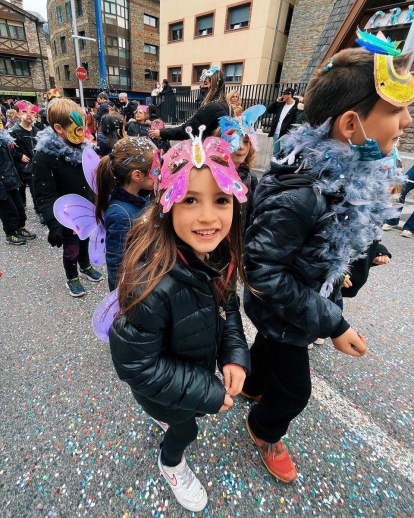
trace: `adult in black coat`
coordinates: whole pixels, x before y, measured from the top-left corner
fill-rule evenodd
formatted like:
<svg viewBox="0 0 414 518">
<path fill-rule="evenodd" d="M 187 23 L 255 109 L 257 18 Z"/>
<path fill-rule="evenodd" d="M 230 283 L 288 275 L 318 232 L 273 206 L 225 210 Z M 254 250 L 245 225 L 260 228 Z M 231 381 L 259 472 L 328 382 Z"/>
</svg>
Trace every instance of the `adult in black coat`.
<svg viewBox="0 0 414 518">
<path fill-rule="evenodd" d="M 194 115 L 183 124 L 173 128 L 166 128 L 159 130 L 150 130 L 149 135 L 152 138 L 160 138 L 164 140 L 185 140 L 189 138 L 189 134 L 185 131 L 187 127 L 191 127 L 193 135 L 197 135 L 201 125 L 205 125 L 206 128 L 203 133 L 203 139 L 212 135 L 219 125 L 219 118 L 229 114 L 229 106 L 225 98 L 224 87 L 224 77 L 222 71 L 218 70 L 208 77 L 209 81 L 209 89 L 201 107 L 196 111 Z"/>
<path fill-rule="evenodd" d="M 165 121 L 169 120 L 172 122 L 175 120 L 176 102 L 175 94 L 173 89 L 169 83 L 167 79 L 164 79 L 162 85 L 162 89 L 159 93 L 158 96 L 161 101 L 162 98 L 162 103 L 160 104 L 159 109 L 160 117 Z"/>
<path fill-rule="evenodd" d="M 105 92 L 101 92 L 97 97 L 97 101 L 99 105 L 97 112 L 98 113 L 94 116 L 97 123 L 99 127 L 101 120 L 103 116 L 109 113 L 109 99 L 106 93 Z"/>
<path fill-rule="evenodd" d="M 294 98 L 294 90 L 291 88 L 285 88 L 282 93 L 282 96 L 272 103 L 267 109 L 267 113 L 274 114 L 270 132 L 268 138 L 273 137 L 274 144 L 273 149 L 273 156 L 277 156 L 280 150 L 280 146 L 279 139 L 287 133 L 292 127 L 292 125 L 296 123 L 297 113 L 297 107 L 299 100 Z"/>
<path fill-rule="evenodd" d="M 121 115 L 122 115 L 124 119 L 124 123 L 128 123 L 130 119 L 134 117 L 134 114 L 139 104 L 135 101 L 129 101 L 126 93 L 120 93 L 119 96 L 119 101 L 121 105 Z"/>
</svg>

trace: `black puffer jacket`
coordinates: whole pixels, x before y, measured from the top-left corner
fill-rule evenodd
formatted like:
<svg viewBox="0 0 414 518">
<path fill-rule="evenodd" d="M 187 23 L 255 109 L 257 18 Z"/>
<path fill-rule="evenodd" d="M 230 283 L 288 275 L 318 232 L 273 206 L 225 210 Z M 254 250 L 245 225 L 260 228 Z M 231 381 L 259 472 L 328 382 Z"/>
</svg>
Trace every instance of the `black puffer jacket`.
<svg viewBox="0 0 414 518">
<path fill-rule="evenodd" d="M 137 137 L 135 136 L 140 136 L 144 137 L 148 136 L 148 133 L 150 129 L 150 125 L 148 124 L 142 124 L 136 121 L 131 121 L 127 123 L 125 128 L 128 136 Z"/>
<path fill-rule="evenodd" d="M 320 258 L 320 248 L 323 238 L 323 229 L 330 217 L 329 202 L 313 185 L 313 178 L 303 174 L 293 174 L 297 166 L 281 166 L 272 162 L 272 167 L 263 177 L 256 190 L 254 197 L 254 209 L 251 226 L 247 230 L 245 238 L 245 261 L 247 277 L 251 286 L 261 293 L 256 297 L 247 291 L 244 299 L 246 313 L 260 333 L 271 336 L 281 342 L 305 347 L 319 337 L 338 337 L 350 327 L 343 318 L 341 310 L 331 301 L 318 294 L 325 280 L 329 265 Z M 333 297 L 339 293 L 340 286 L 337 286 Z"/>
<path fill-rule="evenodd" d="M 198 135 L 198 130 L 201 125 L 205 125 L 206 129 L 203 133 L 203 139 L 213 134 L 214 130 L 218 127 L 220 117 L 224 116 L 229 114 L 229 106 L 226 100 L 215 101 L 213 100 L 197 110 L 193 116 L 180 126 L 172 128 L 165 128 L 160 130 L 161 139 L 166 140 L 185 140 L 189 138 L 188 134 L 185 130 L 186 127 L 191 126 L 194 135 Z"/>
<path fill-rule="evenodd" d="M 31 179 L 33 166 L 32 162 L 26 163 L 21 161 L 24 154 L 32 161 L 34 154 L 34 149 L 36 145 L 36 137 L 38 130 L 34 127 L 32 127 L 31 131 L 25 129 L 20 124 L 16 124 L 10 132 L 11 136 L 15 139 L 15 147 L 13 155 L 15 162 L 15 166 L 22 178 Z"/>
<path fill-rule="evenodd" d="M 0 130 L 0 200 L 7 200 L 7 192 L 17 189 L 21 186 L 17 171 L 15 169 L 11 150 L 10 146 L 11 140 L 6 130 Z"/>
<path fill-rule="evenodd" d="M 267 109 L 267 113 L 274 114 L 273 121 L 272 119 L 271 129 L 267 137 L 273 137 L 275 133 L 281 114 L 286 103 L 282 102 L 274 101 Z M 297 114 L 298 99 L 295 99 L 295 103 L 286 115 L 282 122 L 279 137 L 280 138 L 288 132 L 296 122 Z"/>
<path fill-rule="evenodd" d="M 221 381 L 215 374 L 216 360 L 220 369 L 228 363 L 235 363 L 250 371 L 250 358 L 244 334 L 237 300 L 234 294 L 224 308 L 226 320 L 220 314 L 214 280 L 220 273 L 199 260 L 189 252 L 183 249 L 188 265 L 180 258 L 170 272 L 166 274 L 144 301 L 135 307 L 131 314 L 116 319 L 110 330 L 109 338 L 114 365 L 119 377 L 130 385 L 135 398 L 139 401 L 147 399 L 172 409 L 182 409 L 212 414 L 218 412 L 224 401 L 225 390 Z"/>
</svg>

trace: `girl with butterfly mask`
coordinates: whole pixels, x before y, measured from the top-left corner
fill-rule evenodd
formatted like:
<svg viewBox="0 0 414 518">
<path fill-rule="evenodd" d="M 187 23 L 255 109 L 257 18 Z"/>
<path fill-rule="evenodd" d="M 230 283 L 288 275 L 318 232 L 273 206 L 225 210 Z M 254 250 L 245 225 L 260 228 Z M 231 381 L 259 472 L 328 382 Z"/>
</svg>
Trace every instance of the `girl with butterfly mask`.
<svg viewBox="0 0 414 518">
<path fill-rule="evenodd" d="M 120 311 L 110 330 L 109 337 L 113 361 L 119 377 L 130 384 L 134 397 L 150 416 L 169 425 L 164 437 L 158 461 L 160 470 L 180 504 L 190 511 L 201 511 L 207 504 L 207 493 L 186 462 L 183 451 L 198 437 L 196 417 L 228 410 L 233 404 L 233 397 L 239 393 L 250 362 L 236 296 L 237 279 L 243 276 L 240 204 L 246 201 L 246 189 L 238 176 L 231 159 L 227 143 L 216 137 L 207 138 L 203 146 L 201 139 L 203 127 L 191 145 L 187 142 L 178 143 L 165 155 L 155 201 L 135 225 L 128 237 L 122 278 L 118 287 Z M 216 362 L 224 376 L 224 385 L 215 374 Z"/>
<path fill-rule="evenodd" d="M 110 154 L 101 159 L 96 171 L 96 181 L 95 214 L 97 223 L 104 223 L 106 234 L 106 261 L 108 273 L 108 282 L 111 292 L 115 289 L 117 274 L 122 261 L 126 236 L 149 202 L 149 198 L 139 195 L 140 191 L 152 191 L 155 178 L 152 173 L 152 169 L 159 170 L 159 152 L 152 142 L 147 138 L 140 137 L 136 138 L 128 137 L 117 142 Z"/>
</svg>

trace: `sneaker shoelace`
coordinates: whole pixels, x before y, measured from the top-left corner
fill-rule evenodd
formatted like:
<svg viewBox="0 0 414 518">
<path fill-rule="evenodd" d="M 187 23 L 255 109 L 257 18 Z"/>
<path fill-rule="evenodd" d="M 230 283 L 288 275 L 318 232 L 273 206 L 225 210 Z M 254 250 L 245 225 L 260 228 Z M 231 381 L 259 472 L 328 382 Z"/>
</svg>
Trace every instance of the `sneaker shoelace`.
<svg viewBox="0 0 414 518">
<path fill-rule="evenodd" d="M 196 479 L 195 474 L 192 472 L 187 463 L 186 463 L 183 471 L 177 474 L 180 478 L 183 485 L 187 490 L 190 490 Z"/>
<path fill-rule="evenodd" d="M 69 284 L 73 284 L 71 285 L 76 288 L 81 287 L 81 285 L 79 279 L 80 278 L 76 278 L 69 280 Z"/>
<path fill-rule="evenodd" d="M 264 453 L 266 457 L 270 457 L 274 460 L 284 452 L 284 448 L 282 444 L 280 444 L 280 440 L 278 443 L 267 443 L 265 442 L 262 447 Z"/>
</svg>

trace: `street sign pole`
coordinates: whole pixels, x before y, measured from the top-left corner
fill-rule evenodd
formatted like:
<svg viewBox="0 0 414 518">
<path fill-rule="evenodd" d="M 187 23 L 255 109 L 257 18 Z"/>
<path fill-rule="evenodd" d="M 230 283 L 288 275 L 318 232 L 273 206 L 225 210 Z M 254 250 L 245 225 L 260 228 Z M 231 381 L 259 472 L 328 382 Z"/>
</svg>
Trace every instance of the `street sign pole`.
<svg viewBox="0 0 414 518">
<path fill-rule="evenodd" d="M 76 68 L 81 67 L 80 59 L 79 44 L 77 26 L 76 18 L 76 14 L 74 0 L 70 0 L 72 15 L 72 25 L 74 45 L 75 50 Z M 78 79 L 79 86 L 80 100 L 81 107 L 84 108 L 84 102 L 83 85 L 82 81 Z"/>
</svg>

